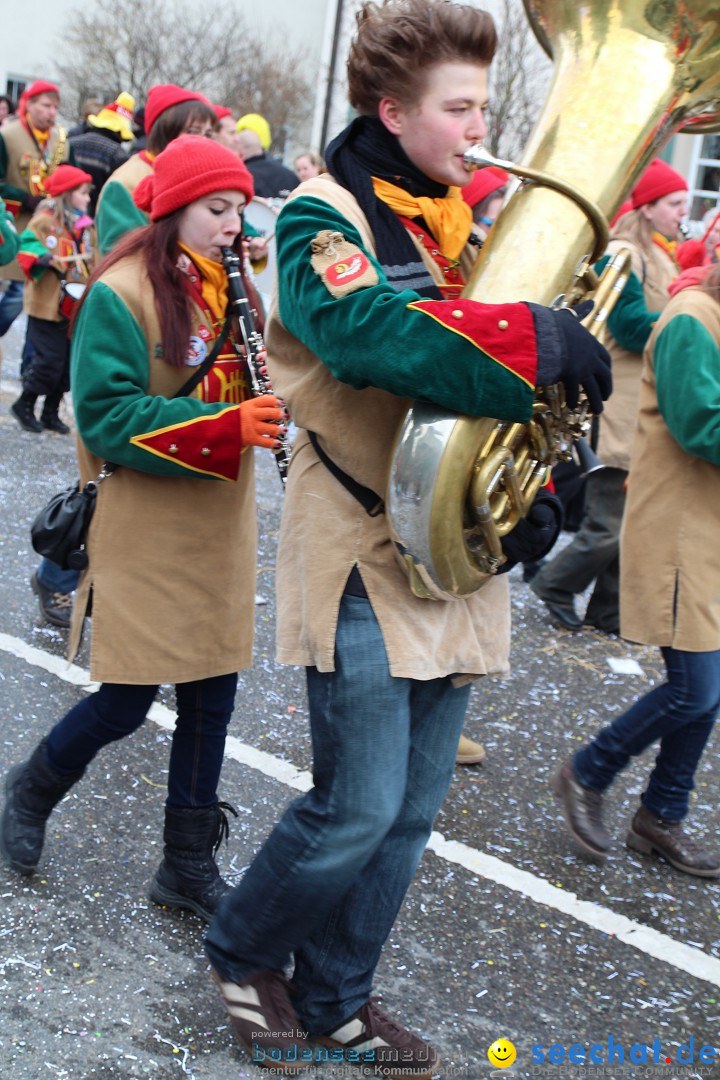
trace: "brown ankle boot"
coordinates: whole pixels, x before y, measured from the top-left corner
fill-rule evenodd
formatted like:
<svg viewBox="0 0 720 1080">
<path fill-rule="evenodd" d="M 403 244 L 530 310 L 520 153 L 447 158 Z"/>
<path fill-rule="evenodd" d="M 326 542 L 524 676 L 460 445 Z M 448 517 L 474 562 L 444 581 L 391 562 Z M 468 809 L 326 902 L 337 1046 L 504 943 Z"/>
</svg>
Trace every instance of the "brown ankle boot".
<svg viewBox="0 0 720 1080">
<path fill-rule="evenodd" d="M 657 817 L 642 804 L 634 817 L 626 839 L 627 847 L 646 855 L 660 855 L 676 869 L 694 876 L 709 878 L 720 878 L 720 857 L 702 849 L 698 842 L 684 832 L 681 822 L 669 822 Z"/>
</svg>

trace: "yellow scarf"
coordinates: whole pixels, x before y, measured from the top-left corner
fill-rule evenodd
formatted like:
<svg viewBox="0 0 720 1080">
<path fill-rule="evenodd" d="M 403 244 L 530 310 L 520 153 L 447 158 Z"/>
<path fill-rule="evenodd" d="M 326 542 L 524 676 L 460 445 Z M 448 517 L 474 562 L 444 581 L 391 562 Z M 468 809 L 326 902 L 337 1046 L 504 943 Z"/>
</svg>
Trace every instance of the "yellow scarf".
<svg viewBox="0 0 720 1080">
<path fill-rule="evenodd" d="M 412 219 L 419 216 L 423 218 L 436 241 L 443 255 L 454 262 L 458 259 L 470 235 L 472 224 L 472 209 L 463 201 L 460 187 L 449 187 L 447 195 L 442 198 L 414 197 L 403 189 L 384 180 L 373 177 L 372 181 L 376 196 L 388 205 L 392 211 L 400 216 Z"/>
<path fill-rule="evenodd" d="M 51 129 L 44 131 L 40 131 L 33 126 L 27 118 L 26 118 L 28 126 L 40 148 L 44 149 L 50 137 Z"/>
<path fill-rule="evenodd" d="M 653 242 L 663 250 L 674 260 L 677 246 L 677 242 L 673 240 L 670 240 L 661 233 L 653 230 L 652 237 Z"/>
<path fill-rule="evenodd" d="M 184 250 L 200 273 L 201 277 L 201 290 L 202 296 L 218 323 L 222 324 L 225 318 L 227 305 L 228 282 L 224 266 L 220 263 L 205 257 L 193 251 L 181 242 L 180 247 Z"/>
</svg>

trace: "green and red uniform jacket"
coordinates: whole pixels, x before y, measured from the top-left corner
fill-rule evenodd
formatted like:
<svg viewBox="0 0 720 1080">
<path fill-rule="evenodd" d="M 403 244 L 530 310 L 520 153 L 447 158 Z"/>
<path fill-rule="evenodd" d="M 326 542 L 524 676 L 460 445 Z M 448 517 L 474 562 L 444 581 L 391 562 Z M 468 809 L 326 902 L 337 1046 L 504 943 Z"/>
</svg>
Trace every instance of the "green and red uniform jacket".
<svg viewBox="0 0 720 1080">
<path fill-rule="evenodd" d="M 531 416 L 537 366 L 537 344 L 533 313 L 525 303 L 487 305 L 459 298 L 455 287 L 447 300 L 424 299 L 411 290 L 396 291 L 388 282 L 374 254 L 367 249 L 354 225 L 329 203 L 302 194 L 289 201 L 282 209 L 277 225 L 279 311 L 283 326 L 325 363 L 337 379 L 358 390 L 373 386 L 401 397 L 426 399 L 456 412 L 526 422 Z M 359 286 L 339 296 L 313 267 L 310 253 L 319 233 L 335 230 L 357 253 Z M 352 284 L 341 258 L 336 268 L 329 267 L 330 277 Z"/>
<path fill-rule="evenodd" d="M 90 288 L 75 325 L 71 350 L 71 380 L 76 421 L 82 441 L 97 457 L 146 473 L 169 477 L 195 477 L 236 481 L 243 451 L 240 438 L 239 404 L 251 396 L 244 358 L 238 356 L 229 339 L 209 372 L 189 397 L 171 398 L 212 349 L 221 328 L 203 301 L 198 289 L 193 289 L 193 322 L 186 365 L 175 369 L 164 360 L 158 320 L 152 311 L 144 321 L 148 339 L 125 296 L 142 305 L 137 281 L 138 261 L 130 258 L 109 269 L 107 282 L 101 278 Z"/>
</svg>

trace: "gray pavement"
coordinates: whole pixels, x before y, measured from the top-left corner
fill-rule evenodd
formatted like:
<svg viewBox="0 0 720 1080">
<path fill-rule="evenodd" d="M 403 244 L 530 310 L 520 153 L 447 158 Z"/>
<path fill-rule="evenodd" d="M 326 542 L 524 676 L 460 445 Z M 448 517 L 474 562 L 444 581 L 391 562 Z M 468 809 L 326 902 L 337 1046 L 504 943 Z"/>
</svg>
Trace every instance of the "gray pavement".
<svg viewBox="0 0 720 1080">
<path fill-rule="evenodd" d="M 664 1077 L 720 1078 L 720 885 L 689 878 L 626 850 L 623 837 L 652 760 L 650 752 L 620 777 L 608 798 L 608 821 L 616 841 L 606 866 L 585 863 L 566 833 L 548 784 L 552 770 L 572 749 L 662 676 L 659 653 L 593 632 L 572 635 L 553 629 L 517 571 L 513 571 L 513 674 L 508 681 L 487 681 L 473 689 L 467 732 L 483 742 L 489 755 L 484 766 L 457 770 L 434 836 L 381 960 L 375 985 L 385 1008 L 435 1042 L 442 1057 L 441 1077 Z M 0 1076 L 17 1080 L 156 1077 L 213 1080 L 265 1076 L 234 1043 L 205 961 L 200 920 L 154 907 L 145 897 L 146 885 L 162 853 L 162 810 L 169 749 L 167 722 L 173 693 L 161 693 L 161 707 L 134 736 L 106 749 L 51 817 L 45 853 L 37 875 L 24 879 L 0 866 Z M 40 504 L 75 474 L 73 438 L 23 433 L 7 410 L 18 390 L 17 367 L 23 328 L 17 323 L 5 338 L 0 404 L 0 772 L 27 754 L 48 727 L 87 691 L 63 661 L 64 634 L 43 624 L 27 581 L 36 562 L 28 540 L 28 522 Z M 221 794 L 240 810 L 220 862 L 229 880 L 237 879 L 295 789 L 274 766 L 279 758 L 305 771 L 311 763 L 302 673 L 273 661 L 273 569 L 282 498 L 273 462 L 258 456 L 259 590 L 269 602 L 256 610 L 255 664 L 241 678 Z M 719 842 L 719 742 L 714 735 L 699 771 L 691 819 L 713 844 Z M 491 1065 L 486 1051 L 501 1036 L 515 1044 L 517 1061 L 504 1071 Z M 358 1070 L 319 1064 L 308 1077 L 358 1077 Z M 637 661 L 641 674 L 614 673 L 609 660 Z M 702 1046 L 719 1048 L 716 1062 L 700 1061 Z M 582 1065 L 573 1046 L 596 1051 Z M 87 669 L 87 640 L 75 665 Z"/>
</svg>

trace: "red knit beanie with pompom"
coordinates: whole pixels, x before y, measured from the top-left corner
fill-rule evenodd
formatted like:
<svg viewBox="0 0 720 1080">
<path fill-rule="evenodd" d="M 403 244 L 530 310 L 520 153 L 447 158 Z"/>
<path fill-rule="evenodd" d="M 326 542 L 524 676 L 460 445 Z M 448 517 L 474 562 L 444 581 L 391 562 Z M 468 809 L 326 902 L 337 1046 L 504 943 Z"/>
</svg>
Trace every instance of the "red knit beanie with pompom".
<svg viewBox="0 0 720 1080">
<path fill-rule="evenodd" d="M 153 161 L 154 172 L 142 179 L 133 192 L 133 199 L 138 208 L 149 214 L 150 218 L 154 221 L 190 204 L 197 199 L 216 191 L 228 190 L 241 191 L 249 202 L 254 193 L 252 176 L 238 156 L 217 141 L 196 135 L 182 135 L 170 143 Z"/>
</svg>

